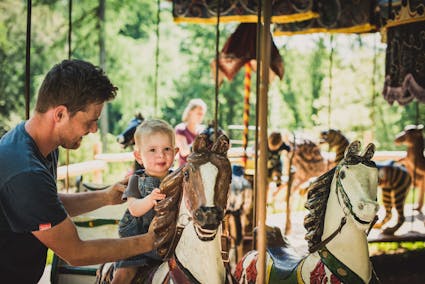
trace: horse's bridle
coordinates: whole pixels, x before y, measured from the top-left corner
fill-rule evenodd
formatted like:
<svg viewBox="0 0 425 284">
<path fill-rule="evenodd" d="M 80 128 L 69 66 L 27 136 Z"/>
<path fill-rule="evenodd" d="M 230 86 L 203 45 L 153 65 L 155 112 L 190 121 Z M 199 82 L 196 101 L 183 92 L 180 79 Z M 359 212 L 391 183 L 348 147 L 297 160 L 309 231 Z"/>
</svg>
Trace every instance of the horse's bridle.
<svg viewBox="0 0 425 284">
<path fill-rule="evenodd" d="M 377 220 L 377 216 L 376 214 L 374 220 L 371 221 L 373 222 L 364 221 L 359 218 L 353 210 L 353 207 L 351 203 L 350 199 L 347 194 L 341 181 L 341 168 L 347 163 L 342 163 L 337 166 L 336 171 L 336 192 L 338 200 L 340 206 L 344 208 L 343 206 L 348 209 L 350 214 L 352 215 L 355 220 L 361 224 L 365 225 L 370 223 L 371 225 L 368 231 L 369 232 L 371 228 Z M 345 215 L 347 215 L 344 210 L 343 210 Z M 341 201 L 342 198 L 342 203 Z"/>
<path fill-rule="evenodd" d="M 356 161 L 342 162 L 336 167 L 336 173 L 335 171 L 336 179 L 336 191 L 338 202 L 343 209 L 344 215 L 341 219 L 340 224 L 336 230 L 324 240 L 311 247 L 309 250 L 312 253 L 321 249 L 340 233 L 343 227 L 347 221 L 347 214 L 344 209 L 344 205 L 348 209 L 350 213 L 356 221 L 362 224 L 368 224 L 369 222 L 361 220 L 354 212 L 352 208 L 353 207 L 341 181 L 341 168 L 345 165 L 353 165 L 358 163 L 357 159 Z M 374 218 L 370 223 L 369 229 L 368 229 L 366 234 L 368 235 L 373 226 L 378 220 L 378 216 L 376 214 Z M 365 162 L 364 160 L 359 161 L 367 166 L 373 166 L 375 165 L 373 161 L 367 160 L 365 158 Z M 361 159 L 363 157 L 357 156 Z"/>
</svg>

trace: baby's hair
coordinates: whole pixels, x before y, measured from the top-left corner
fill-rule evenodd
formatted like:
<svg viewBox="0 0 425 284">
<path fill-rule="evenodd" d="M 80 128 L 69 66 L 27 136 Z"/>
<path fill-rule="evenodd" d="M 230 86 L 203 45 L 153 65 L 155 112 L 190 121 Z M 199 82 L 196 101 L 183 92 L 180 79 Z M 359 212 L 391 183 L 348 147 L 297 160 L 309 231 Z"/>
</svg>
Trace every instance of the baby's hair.
<svg viewBox="0 0 425 284">
<path fill-rule="evenodd" d="M 274 146 L 279 146 L 282 142 L 282 136 L 280 132 L 273 132 L 269 135 L 268 139 L 269 145 Z"/>
<path fill-rule="evenodd" d="M 207 110 L 207 106 L 205 102 L 201 99 L 200 98 L 196 98 L 190 100 L 182 115 L 182 120 L 183 122 L 187 122 L 189 114 L 190 111 L 198 107 L 201 107 L 205 113 Z"/>
<path fill-rule="evenodd" d="M 146 120 L 139 125 L 136 129 L 134 136 L 134 138 L 136 146 L 141 144 L 143 139 L 142 140 L 142 136 L 157 133 L 161 133 L 169 136 L 171 140 L 173 145 L 174 145 L 175 141 L 174 130 L 171 126 L 170 124 L 163 120 L 159 119 L 149 119 L 151 120 Z"/>
</svg>

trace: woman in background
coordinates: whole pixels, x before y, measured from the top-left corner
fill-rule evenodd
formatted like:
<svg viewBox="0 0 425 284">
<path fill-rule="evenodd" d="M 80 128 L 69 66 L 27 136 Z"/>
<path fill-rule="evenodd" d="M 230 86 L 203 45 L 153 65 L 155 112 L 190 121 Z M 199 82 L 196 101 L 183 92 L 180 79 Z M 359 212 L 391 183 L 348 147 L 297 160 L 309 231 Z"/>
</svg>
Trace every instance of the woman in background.
<svg viewBox="0 0 425 284">
<path fill-rule="evenodd" d="M 182 123 L 178 124 L 175 128 L 176 140 L 176 146 L 179 150 L 179 161 L 178 165 L 179 167 L 185 164 L 187 156 L 191 153 L 191 146 L 195 138 L 203 129 L 201 124 L 204 118 L 205 114 L 207 110 L 207 104 L 201 99 L 197 98 L 189 101 L 189 102 L 183 113 L 182 118 Z"/>
</svg>

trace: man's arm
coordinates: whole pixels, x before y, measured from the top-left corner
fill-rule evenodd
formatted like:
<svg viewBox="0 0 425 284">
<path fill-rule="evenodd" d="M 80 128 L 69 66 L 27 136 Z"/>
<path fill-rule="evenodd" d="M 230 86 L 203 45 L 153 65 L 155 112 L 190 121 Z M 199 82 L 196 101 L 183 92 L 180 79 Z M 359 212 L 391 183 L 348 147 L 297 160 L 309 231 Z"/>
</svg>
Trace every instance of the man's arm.
<svg viewBox="0 0 425 284">
<path fill-rule="evenodd" d="M 132 237 L 116 239 L 101 239 L 84 241 L 79 238 L 76 228 L 71 219 L 68 217 L 63 221 L 51 229 L 32 232 L 34 236 L 38 238 L 42 243 L 52 250 L 59 256 L 73 266 L 79 266 L 104 263 L 126 258 L 153 250 L 154 248 L 154 234 L 151 226 L 148 233 Z"/>
<path fill-rule="evenodd" d="M 77 193 L 59 193 L 58 195 L 69 215 L 72 217 L 91 211 L 106 205 L 111 205 L 123 203 L 122 196 L 128 182 L 128 177 L 123 180 L 103 190 L 89 192 Z"/>
</svg>

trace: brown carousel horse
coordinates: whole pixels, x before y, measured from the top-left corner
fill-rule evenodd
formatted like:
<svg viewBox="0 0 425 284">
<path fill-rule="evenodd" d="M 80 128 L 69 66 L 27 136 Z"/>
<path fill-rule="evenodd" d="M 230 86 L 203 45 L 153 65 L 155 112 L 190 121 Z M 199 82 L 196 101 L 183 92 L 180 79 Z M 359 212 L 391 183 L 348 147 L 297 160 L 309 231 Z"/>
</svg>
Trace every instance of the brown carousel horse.
<svg viewBox="0 0 425 284">
<path fill-rule="evenodd" d="M 334 168 L 316 179 L 308 191 L 308 199 L 305 206 L 310 212 L 305 218 L 304 225 L 307 231 L 305 238 L 308 242 L 309 252 L 306 256 L 301 257 L 294 254 L 292 248 L 285 244 L 278 228 L 272 230 L 275 239 L 268 239 L 268 246 L 266 254 L 266 283 L 377 283 L 378 280 L 373 270 L 369 257 L 367 234 L 377 217 L 376 214 L 379 207 L 376 201 L 378 176 L 378 171 L 375 164 L 371 159 L 374 153 L 374 144 L 369 144 L 361 155 L 360 153 L 360 142 L 356 141 L 350 144 L 346 150 L 344 159 Z M 265 265 L 257 262 L 258 256 L 258 251 L 251 251 L 238 263 L 234 275 L 238 283 L 257 283 L 257 271 L 260 265 Z"/>
<path fill-rule="evenodd" d="M 331 129 L 323 131 L 320 134 L 320 142 L 321 144 L 326 143 L 328 144 L 330 150 L 334 151 L 335 153 L 335 159 L 330 164 L 330 168 L 335 166 L 344 158 L 344 154 L 345 150 L 349 144 L 349 140 L 344 136 L 340 130 L 334 129 Z"/>
<path fill-rule="evenodd" d="M 291 169 L 291 191 L 295 192 L 299 189 L 302 189 L 303 185 L 311 179 L 319 176 L 325 172 L 327 167 L 327 161 L 321 153 L 319 145 L 312 141 L 306 138 L 296 137 L 295 142 L 291 142 L 290 145 L 292 153 L 291 152 L 292 159 L 290 163 Z"/>
<path fill-rule="evenodd" d="M 227 283 L 232 275 L 227 271 L 222 255 L 222 223 L 227 202 L 227 197 L 231 180 L 231 167 L 226 155 L 229 145 L 229 139 L 222 134 L 211 147 L 207 135 L 202 134 L 197 136 L 193 145 L 193 152 L 189 156 L 186 165 L 164 178 L 160 186 L 161 191 L 167 196 L 155 206 L 156 215 L 152 221 L 156 238 L 155 243 L 159 255 L 163 258 L 163 262 L 153 266 L 140 269 L 132 283 Z M 97 283 L 111 283 L 113 267 L 106 273 L 99 272 Z"/>
<path fill-rule="evenodd" d="M 414 182 L 415 187 L 419 188 L 419 195 L 418 204 L 415 210 L 421 211 L 424 202 L 425 186 L 425 167 L 424 144 L 423 129 L 423 125 L 409 125 L 404 128 L 404 130 L 397 135 L 394 141 L 397 145 L 407 145 L 407 156 L 399 161 L 401 163 L 405 165 Z"/>
</svg>

